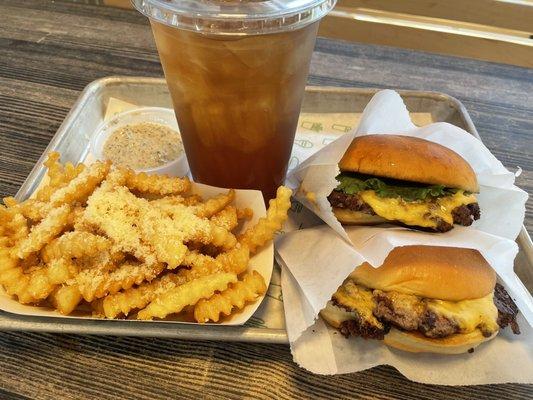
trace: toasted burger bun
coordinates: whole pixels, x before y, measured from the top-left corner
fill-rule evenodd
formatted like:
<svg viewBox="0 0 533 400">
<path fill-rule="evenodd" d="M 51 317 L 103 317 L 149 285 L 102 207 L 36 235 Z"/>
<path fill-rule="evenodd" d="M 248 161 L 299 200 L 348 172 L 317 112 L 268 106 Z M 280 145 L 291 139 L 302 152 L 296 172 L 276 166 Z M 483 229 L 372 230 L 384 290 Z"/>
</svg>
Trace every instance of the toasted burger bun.
<svg viewBox="0 0 533 400">
<path fill-rule="evenodd" d="M 419 353 L 423 352 L 428 353 L 451 354 L 459 354 L 467 352 L 484 342 L 493 339 L 498 333 L 498 331 L 494 332 L 492 336 L 488 337 L 484 337 L 479 329 L 477 329 L 467 334 L 457 334 L 443 338 L 435 339 L 426 337 L 418 332 L 407 332 L 392 328 L 384 337 L 385 344 L 394 348 L 405 351 Z"/>
<path fill-rule="evenodd" d="M 341 208 L 333 207 L 332 210 L 338 221 L 346 225 L 354 224 L 355 225 L 372 225 L 379 224 L 387 222 L 387 220 L 377 215 L 372 215 L 365 213 Z"/>
<path fill-rule="evenodd" d="M 367 263 L 362 264 L 349 275 L 357 283 L 373 289 L 398 292 L 428 298 L 450 301 L 457 301 L 482 298 L 493 292 L 496 282 L 496 273 L 477 250 L 447 247 L 427 246 L 406 246 L 394 248 L 389 254 L 381 267 L 375 268 Z"/>
<path fill-rule="evenodd" d="M 355 138 L 339 163 L 340 170 L 394 179 L 403 180 L 433 185 L 442 185 L 452 188 L 457 188 L 472 192 L 479 192 L 476 175 L 470 165 L 461 156 L 450 149 L 439 144 L 427 140 L 407 136 L 378 134 L 361 136 Z"/>
</svg>

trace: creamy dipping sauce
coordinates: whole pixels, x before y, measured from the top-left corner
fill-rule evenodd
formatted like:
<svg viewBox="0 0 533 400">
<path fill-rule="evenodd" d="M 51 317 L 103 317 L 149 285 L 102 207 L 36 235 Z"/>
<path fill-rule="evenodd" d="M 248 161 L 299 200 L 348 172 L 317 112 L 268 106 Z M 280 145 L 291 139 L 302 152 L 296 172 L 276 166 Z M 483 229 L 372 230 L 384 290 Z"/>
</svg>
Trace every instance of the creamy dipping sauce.
<svg viewBox="0 0 533 400">
<path fill-rule="evenodd" d="M 148 122 L 129 124 L 116 129 L 107 139 L 103 148 L 103 154 L 105 158 L 111 160 L 115 165 L 137 169 L 143 169 L 161 166 L 179 157 L 183 151 L 183 145 L 179 134 L 174 130 L 166 126 L 160 124 Z"/>
</svg>

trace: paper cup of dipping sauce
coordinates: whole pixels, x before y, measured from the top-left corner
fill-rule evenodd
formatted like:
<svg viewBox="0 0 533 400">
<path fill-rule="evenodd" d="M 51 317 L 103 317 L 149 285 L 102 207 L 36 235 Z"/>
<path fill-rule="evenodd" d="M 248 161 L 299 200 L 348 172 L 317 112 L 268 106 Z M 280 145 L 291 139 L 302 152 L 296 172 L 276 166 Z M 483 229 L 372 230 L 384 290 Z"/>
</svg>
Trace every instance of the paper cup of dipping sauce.
<svg viewBox="0 0 533 400">
<path fill-rule="evenodd" d="M 335 5 L 336 0 L 204 0 L 132 0 L 135 7 L 149 18 L 180 128 L 192 175 L 195 181 L 215 186 L 261 190 L 266 199 L 275 197 L 276 188 L 284 182 L 293 142 L 319 22 Z"/>
<path fill-rule="evenodd" d="M 184 176 L 188 174 L 189 169 L 186 156 L 183 147 L 179 130 L 173 110 L 165 108 L 153 107 L 143 107 L 119 113 L 100 125 L 92 142 L 90 151 L 95 159 L 102 160 L 111 160 L 114 165 L 131 168 L 138 172 L 145 172 L 149 174 L 165 174 L 173 176 Z"/>
</svg>

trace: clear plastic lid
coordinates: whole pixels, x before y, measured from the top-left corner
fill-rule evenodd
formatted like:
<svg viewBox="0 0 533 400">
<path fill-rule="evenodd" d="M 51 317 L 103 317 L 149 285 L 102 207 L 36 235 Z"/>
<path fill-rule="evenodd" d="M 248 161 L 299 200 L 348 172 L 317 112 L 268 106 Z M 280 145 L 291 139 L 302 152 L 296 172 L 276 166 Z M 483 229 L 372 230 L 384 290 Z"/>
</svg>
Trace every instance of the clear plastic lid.
<svg viewBox="0 0 533 400">
<path fill-rule="evenodd" d="M 257 35 L 299 29 L 322 18 L 334 7 L 336 0 L 131 0 L 135 7 L 142 13 L 155 21 L 182 29 L 216 35 Z"/>
</svg>

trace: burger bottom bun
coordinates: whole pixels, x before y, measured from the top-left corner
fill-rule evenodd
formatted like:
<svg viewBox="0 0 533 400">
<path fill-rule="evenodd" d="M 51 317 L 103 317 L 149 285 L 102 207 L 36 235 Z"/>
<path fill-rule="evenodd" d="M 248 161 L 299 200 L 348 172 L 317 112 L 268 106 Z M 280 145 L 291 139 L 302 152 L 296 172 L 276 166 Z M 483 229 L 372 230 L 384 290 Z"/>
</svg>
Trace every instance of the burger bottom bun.
<svg viewBox="0 0 533 400">
<path fill-rule="evenodd" d="M 429 338 L 417 332 L 407 332 L 392 328 L 389 333 L 385 335 L 384 341 L 386 345 L 400 350 L 417 353 L 459 354 L 465 353 L 483 343 L 494 338 L 498 334 L 498 330 L 491 337 L 484 337 L 479 329 L 466 334 L 457 334 L 443 338 Z"/>
<path fill-rule="evenodd" d="M 341 208 L 333 207 L 332 209 L 334 214 L 337 219 L 341 224 L 350 225 L 372 225 L 384 223 L 389 222 L 386 219 L 377 215 L 372 215 L 365 213 Z"/>
</svg>

